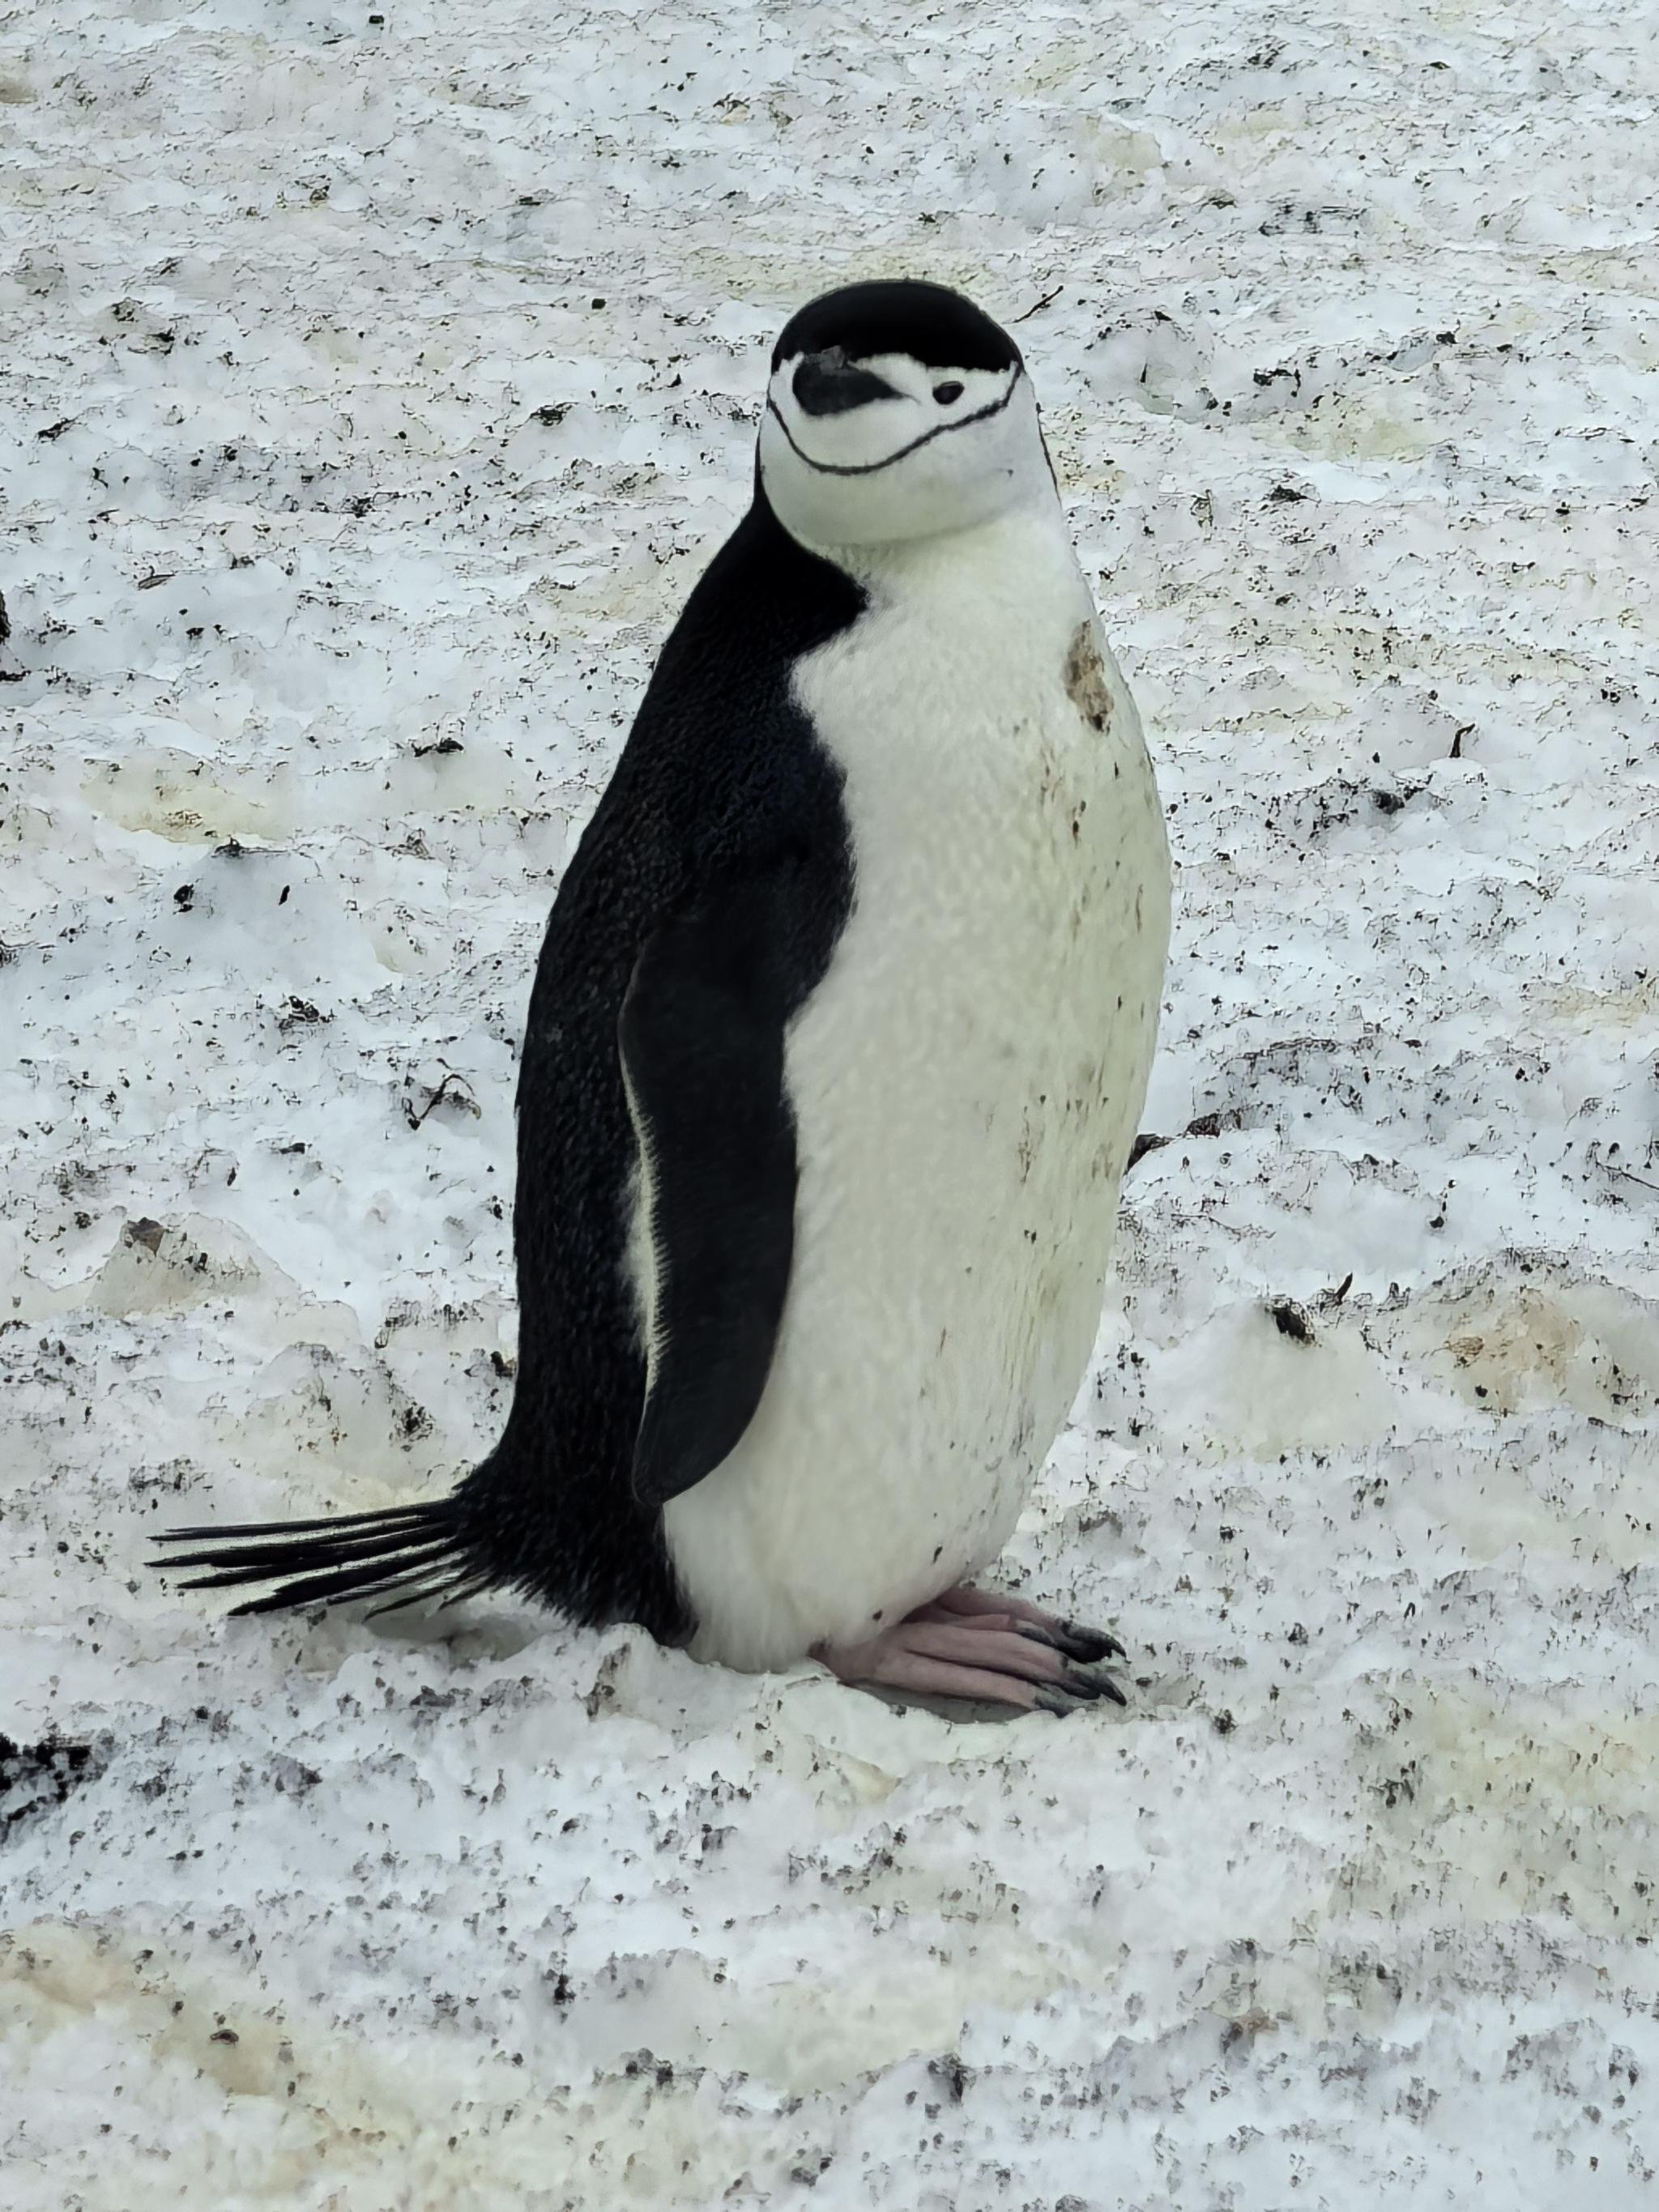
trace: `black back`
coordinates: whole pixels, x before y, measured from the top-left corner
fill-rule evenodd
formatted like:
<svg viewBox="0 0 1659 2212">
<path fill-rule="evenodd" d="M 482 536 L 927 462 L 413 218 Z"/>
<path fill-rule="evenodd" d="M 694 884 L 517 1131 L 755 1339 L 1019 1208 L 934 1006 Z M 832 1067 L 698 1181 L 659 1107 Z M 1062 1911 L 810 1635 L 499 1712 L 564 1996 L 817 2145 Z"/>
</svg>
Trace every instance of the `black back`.
<svg viewBox="0 0 1659 2212">
<path fill-rule="evenodd" d="M 635 1498 L 629 1478 L 645 1396 L 645 1364 L 631 1289 L 623 1266 L 635 1147 L 618 1051 L 618 1020 L 647 940 L 699 910 L 711 884 L 744 880 L 781 853 L 795 860 L 787 919 L 768 934 L 780 1028 L 822 976 L 850 905 L 853 870 L 838 773 L 788 692 L 793 662 L 854 622 L 865 602 L 845 574 L 804 550 L 781 527 L 757 484 L 755 504 L 694 591 L 663 652 L 617 768 L 560 886 L 536 972 L 520 1078 L 515 1244 L 520 1307 L 519 1374 L 509 1425 L 495 1454 L 464 1484 L 456 1505 L 477 1532 L 470 1550 L 511 1561 L 518 1584 L 584 1622 L 634 1618 L 666 1638 L 687 1626 L 664 1550 L 656 1505 Z M 717 1118 L 728 1103 L 713 1097 L 686 1109 Z"/>
<path fill-rule="evenodd" d="M 742 1435 L 764 1385 L 793 1256 L 795 1131 L 783 1079 L 784 1027 L 823 975 L 851 906 L 854 872 L 839 775 L 789 692 L 793 663 L 856 620 L 865 599 L 847 574 L 806 551 L 779 525 L 757 481 L 754 505 L 694 590 L 665 647 L 614 775 L 561 883 L 537 967 L 518 1087 L 517 1261 L 520 1347 L 514 1404 L 501 1442 L 448 1498 L 313 1521 L 179 1528 L 159 1540 L 205 1547 L 156 1564 L 201 1571 L 187 1588 L 276 1587 L 235 1607 L 246 1613 L 382 1595 L 381 1611 L 513 1587 L 586 1626 L 634 1620 L 671 1643 L 694 1626 L 663 1545 L 661 1504 L 709 1473 Z M 627 1259 L 638 1149 L 628 1084 L 658 1168 L 659 1349 L 651 1383 Z"/>
</svg>

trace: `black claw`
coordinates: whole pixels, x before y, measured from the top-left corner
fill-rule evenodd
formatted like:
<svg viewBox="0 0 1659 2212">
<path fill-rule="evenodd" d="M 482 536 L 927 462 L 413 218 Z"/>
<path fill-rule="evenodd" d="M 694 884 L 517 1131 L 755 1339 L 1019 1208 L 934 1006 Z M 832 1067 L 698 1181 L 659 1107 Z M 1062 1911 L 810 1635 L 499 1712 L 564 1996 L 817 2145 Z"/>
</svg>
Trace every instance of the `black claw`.
<svg viewBox="0 0 1659 2212">
<path fill-rule="evenodd" d="M 1102 1664 L 1081 1665 L 1073 1662 L 1057 1681 L 1040 1686 L 1038 1702 L 1050 1710 L 1068 1711 L 1104 1698 L 1121 1705 L 1127 1705 L 1127 1697 Z M 1049 1704 L 1042 1693 L 1052 1688 L 1063 1702 L 1060 1704 Z"/>
<path fill-rule="evenodd" d="M 1071 1662 L 1063 1678 L 1063 1686 L 1073 1694 L 1093 1698 L 1106 1697 L 1121 1705 L 1127 1704 L 1127 1698 L 1103 1662 L 1084 1665 Z"/>
<path fill-rule="evenodd" d="M 1105 1658 L 1127 1656 L 1126 1647 L 1113 1634 L 1070 1621 L 1060 1625 L 1057 1640 L 1059 1647 L 1070 1657 L 1090 1664 Z"/>
<path fill-rule="evenodd" d="M 1038 1685 L 1036 1692 L 1036 1705 L 1041 1709 L 1062 1716 L 1088 1708 L 1103 1697 L 1121 1706 L 1126 1706 L 1128 1700 L 1117 1684 L 1103 1675 L 1096 1674 L 1090 1677 L 1072 1674 L 1061 1683 Z"/>
<path fill-rule="evenodd" d="M 1030 1623 L 1021 1624 L 1018 1632 L 1061 1652 L 1066 1657 L 1085 1664 L 1093 1664 L 1105 1658 L 1127 1656 L 1126 1649 L 1114 1636 L 1070 1622 L 1060 1622 L 1049 1626 Z"/>
</svg>

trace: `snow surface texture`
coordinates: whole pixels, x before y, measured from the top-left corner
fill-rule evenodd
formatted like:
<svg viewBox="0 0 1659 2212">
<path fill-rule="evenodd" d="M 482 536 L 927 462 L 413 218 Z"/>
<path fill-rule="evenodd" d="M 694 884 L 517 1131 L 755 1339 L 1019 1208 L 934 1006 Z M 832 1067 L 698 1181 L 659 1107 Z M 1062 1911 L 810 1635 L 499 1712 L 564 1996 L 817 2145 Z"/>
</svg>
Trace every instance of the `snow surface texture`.
<svg viewBox="0 0 1659 2212">
<path fill-rule="evenodd" d="M 1654 32 L 1623 0 L 1468 9 L 1330 5 L 702 9 L 57 0 L 5 19 L 4 574 L 22 679 L 3 691 L 5 1497 L 0 1726 L 88 1751 L 5 1768 L 0 2155 L 10 2210 L 759 2204 L 1109 2211 L 1647 2205 L 1659 2146 L 1653 1638 L 1659 986 Z M 1009 1562 L 1023 1589 L 1127 1633 L 1137 1690 L 1128 1712 L 955 1725 L 798 1674 L 750 1680 L 500 1607 L 419 1623 L 236 1623 L 143 1572 L 144 1538 L 164 1522 L 374 1506 L 442 1489 L 495 1433 L 511 1384 L 511 1101 L 516 1046 L 544 911 L 679 602 L 744 500 L 766 345 L 789 310 L 834 280 L 900 270 L 956 279 L 1020 325 L 1090 573 L 1152 732 L 1180 866 L 1176 943 L 1147 1129 L 1174 1139 L 1134 1169 L 1097 1372 Z"/>
</svg>

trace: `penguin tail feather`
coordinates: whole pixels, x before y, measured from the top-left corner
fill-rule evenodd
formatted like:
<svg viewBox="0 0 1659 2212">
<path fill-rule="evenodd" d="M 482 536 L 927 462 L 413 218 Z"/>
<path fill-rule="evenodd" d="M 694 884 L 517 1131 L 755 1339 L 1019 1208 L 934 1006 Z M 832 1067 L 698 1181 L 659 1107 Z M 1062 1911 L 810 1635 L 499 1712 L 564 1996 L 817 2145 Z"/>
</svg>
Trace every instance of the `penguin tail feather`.
<svg viewBox="0 0 1659 2212">
<path fill-rule="evenodd" d="M 501 1577 L 481 1567 L 452 1498 L 332 1518 L 179 1528 L 162 1532 L 153 1540 L 164 1545 L 207 1541 L 208 1548 L 181 1554 L 171 1553 L 149 1563 L 161 1571 L 206 1569 L 179 1588 L 214 1589 L 275 1582 L 279 1587 L 242 1601 L 231 1608 L 233 1615 L 249 1615 L 394 1593 L 369 1616 L 434 1600 L 440 1609 L 489 1588 Z"/>
</svg>

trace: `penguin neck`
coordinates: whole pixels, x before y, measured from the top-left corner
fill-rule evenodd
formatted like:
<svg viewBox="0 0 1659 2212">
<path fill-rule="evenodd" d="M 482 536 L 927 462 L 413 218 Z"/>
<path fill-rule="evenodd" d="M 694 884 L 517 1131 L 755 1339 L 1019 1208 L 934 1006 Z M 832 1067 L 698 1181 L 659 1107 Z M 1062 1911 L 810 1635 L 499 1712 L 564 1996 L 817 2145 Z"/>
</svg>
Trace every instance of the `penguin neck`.
<svg viewBox="0 0 1659 2212">
<path fill-rule="evenodd" d="M 890 602 L 954 586 L 976 576 L 1004 582 L 1016 577 L 1039 592 L 1077 574 L 1076 556 L 1058 495 L 1046 482 L 1040 490 L 984 520 L 957 530 L 909 539 L 811 549 L 854 580 L 872 602 Z"/>
</svg>

